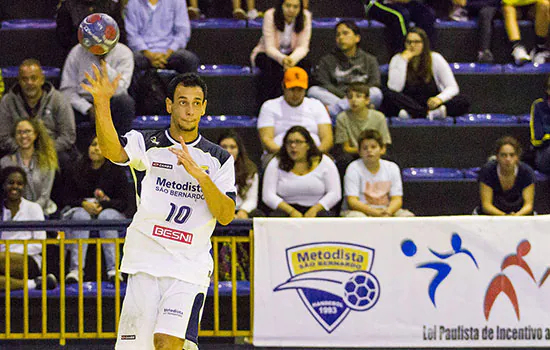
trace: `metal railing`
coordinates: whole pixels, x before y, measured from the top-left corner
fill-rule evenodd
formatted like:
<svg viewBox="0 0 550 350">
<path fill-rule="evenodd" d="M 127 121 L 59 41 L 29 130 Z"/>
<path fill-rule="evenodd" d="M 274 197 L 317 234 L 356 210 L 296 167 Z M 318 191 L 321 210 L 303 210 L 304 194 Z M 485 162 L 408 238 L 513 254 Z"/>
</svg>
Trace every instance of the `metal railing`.
<svg viewBox="0 0 550 350">
<path fill-rule="evenodd" d="M 67 339 L 115 339 L 122 304 L 121 295 L 125 290 L 125 284 L 118 279 L 120 272 L 117 265 L 114 285 L 102 281 L 102 244 L 115 244 L 115 261 L 120 262 L 121 248 L 125 238 L 111 238 L 65 239 L 64 231 L 74 229 L 96 231 L 106 229 L 124 231 L 131 220 L 74 221 L 52 220 L 43 222 L 17 221 L 0 223 L 0 231 L 41 230 L 57 233 L 57 238 L 48 238 L 44 240 L 0 240 L 0 244 L 5 244 L 6 249 L 3 253 L 4 267 L 4 291 L 0 291 L 0 306 L 4 313 L 0 321 L 0 339 L 59 339 L 60 345 L 65 345 Z M 203 314 L 203 322 L 198 336 L 221 337 L 252 336 L 253 312 L 253 263 L 254 259 L 252 220 L 236 220 L 227 226 L 217 226 L 212 239 L 212 253 L 214 261 L 214 272 L 212 281 L 213 291 L 212 296 L 207 297 Z M 96 270 L 94 282 L 83 282 L 84 272 L 81 263 L 78 270 L 79 282 L 75 285 L 65 284 L 66 261 L 65 248 L 67 244 L 78 244 L 79 262 L 86 258 L 82 256 L 82 243 L 87 243 L 96 247 L 95 266 Z M 250 258 L 250 270 L 249 274 L 250 292 L 240 296 L 237 289 L 237 247 L 240 243 L 247 245 Z M 28 244 L 41 244 L 42 248 L 41 256 L 42 262 L 41 276 L 43 282 L 39 291 L 29 290 Z M 220 247 L 224 244 L 229 244 L 231 269 L 230 278 L 230 297 L 220 296 L 220 278 L 218 273 L 220 254 Z M 13 282 L 10 247 L 16 244 L 23 244 L 23 288 L 15 291 L 12 286 Z M 48 290 L 46 281 L 48 270 L 58 276 L 59 284 L 55 290 Z M 58 266 L 54 270 L 48 267 L 48 254 L 59 252 Z M 35 318 L 37 314 L 41 315 L 38 323 Z M 73 308 L 76 303 L 76 316 Z"/>
</svg>

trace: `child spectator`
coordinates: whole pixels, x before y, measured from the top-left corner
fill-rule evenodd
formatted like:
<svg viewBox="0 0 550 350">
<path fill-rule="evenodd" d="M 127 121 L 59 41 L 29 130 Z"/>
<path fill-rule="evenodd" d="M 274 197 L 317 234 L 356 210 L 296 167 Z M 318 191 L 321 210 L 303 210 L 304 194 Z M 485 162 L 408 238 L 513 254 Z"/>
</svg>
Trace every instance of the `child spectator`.
<svg viewBox="0 0 550 350">
<path fill-rule="evenodd" d="M 6 167 L 1 171 L 0 183 L 2 184 L 0 201 L 1 209 L 0 213 L 2 221 L 44 221 L 44 215 L 41 207 L 37 204 L 25 199 L 22 195 L 27 184 L 27 180 L 25 171 L 18 167 Z M 12 244 L 9 246 L 10 256 L 10 290 L 23 289 L 26 282 L 29 288 L 41 289 L 42 283 L 41 271 L 42 265 L 42 244 L 28 244 L 27 253 L 28 281 L 24 281 L 24 248 L 23 244 Z M 0 239 L 5 240 L 14 240 L 47 239 L 46 231 L 7 231 L 5 232 L 0 232 Z M 6 278 L 4 274 L 4 268 L 6 261 L 6 246 L 0 243 L 0 266 L 2 266 L 0 278 L 0 290 L 5 290 Z M 46 284 L 47 289 L 55 289 L 57 286 L 57 280 L 53 274 L 48 274 Z"/>
<path fill-rule="evenodd" d="M 94 219 L 105 220 L 119 220 L 127 218 L 123 213 L 129 209 L 130 197 L 129 183 L 123 169 L 107 160 L 100 151 L 97 137 L 93 137 L 88 148 L 88 155 L 81 160 L 75 167 L 72 175 L 68 181 L 70 190 L 67 195 L 66 204 L 70 209 L 63 214 L 63 219 L 76 220 L 90 220 Z M 70 261 L 69 272 L 66 277 L 66 283 L 77 283 L 79 279 L 78 270 L 79 263 L 78 244 L 69 244 L 66 249 L 70 254 Z M 105 261 L 108 281 L 115 282 L 115 249 L 114 244 L 102 244 Z M 88 239 L 91 232 L 71 230 L 66 233 L 66 239 Z M 119 233 L 115 230 L 100 230 L 98 235 L 102 238 L 117 238 Z M 82 243 L 82 268 L 84 269 L 88 244 Z"/>
<path fill-rule="evenodd" d="M 496 160 L 490 161 L 481 168 L 478 179 L 479 185 L 481 208 L 479 214 L 490 215 L 510 215 L 517 216 L 533 214 L 536 178 L 533 169 L 528 165 L 520 161 L 521 151 L 521 147 L 518 141 L 514 138 L 510 136 L 506 136 L 497 140 L 495 150 Z"/>
<path fill-rule="evenodd" d="M 269 214 L 274 217 L 324 217 L 336 215 L 334 208 L 341 198 L 340 178 L 336 166 L 329 157 L 321 153 L 307 130 L 301 126 L 294 126 L 287 131 L 284 138 L 283 145 L 275 158 L 272 159 L 265 170 L 262 197 L 265 204 L 274 211 Z"/>
<path fill-rule="evenodd" d="M 411 212 L 402 208 L 403 191 L 400 170 L 397 164 L 380 158 L 387 151 L 381 134 L 375 130 L 370 129 L 362 131 L 358 138 L 359 154 L 361 158 L 354 161 L 347 168 L 344 180 L 344 189 L 348 210 L 341 213 L 347 217 L 410 217 L 415 215 Z"/>
<path fill-rule="evenodd" d="M 57 212 L 57 205 L 50 197 L 51 192 L 56 172 L 58 169 L 58 159 L 57 154 L 53 140 L 49 135 L 41 119 L 32 118 L 34 119 L 23 119 L 16 122 L 13 134 L 17 145 L 17 149 L 15 153 L 7 155 L 0 159 L 0 167 L 5 168 L 11 166 L 18 166 L 25 170 L 27 182 L 23 194 L 24 198 L 30 201 L 35 202 L 41 207 L 45 215 L 49 215 Z"/>
<path fill-rule="evenodd" d="M 269 99 L 275 98 L 281 95 L 281 82 L 283 78 L 283 73 L 289 68 L 299 65 L 309 72 L 309 66 L 304 60 L 309 51 L 309 47 L 312 29 L 312 17 L 310 11 L 304 10 L 302 0 L 279 0 L 277 7 L 269 9 L 265 12 L 262 29 L 262 37 L 251 53 L 251 65 L 259 68 L 261 72 L 259 84 L 259 104 Z"/>
<path fill-rule="evenodd" d="M 509 40 L 512 45 L 512 54 L 515 65 L 521 65 L 530 61 L 537 64 L 543 64 L 550 56 L 550 52 L 547 45 L 550 20 L 550 0 L 503 0 L 502 5 L 505 27 Z M 521 42 L 521 35 L 517 19 L 518 11 L 523 15 L 534 15 L 536 42 L 535 48 L 528 54 L 526 48 Z"/>
<path fill-rule="evenodd" d="M 245 219 L 257 216 L 263 216 L 260 210 L 257 209 L 259 185 L 259 179 L 257 167 L 250 159 L 239 135 L 233 130 L 228 130 L 222 134 L 218 140 L 218 144 L 233 156 L 235 165 L 235 172 L 237 192 L 235 219 Z"/>
<path fill-rule="evenodd" d="M 550 75 L 546 82 L 545 97 L 536 100 L 532 103 L 531 110 L 530 126 L 531 142 L 535 149 L 535 164 L 537 169 L 544 174 L 550 175 L 550 142 L 547 140 L 550 140 Z"/>
<path fill-rule="evenodd" d="M 382 101 L 382 96 L 379 66 L 376 57 L 362 50 L 358 45 L 361 39 L 359 27 L 352 20 L 342 20 L 335 27 L 336 40 L 337 48 L 330 53 L 322 57 L 314 72 L 315 85 L 309 89 L 308 96 L 318 99 L 326 105 L 332 118 L 350 107 L 346 98 L 346 89 L 348 84 L 356 82 L 369 84 L 371 101 L 375 108 L 379 108 Z"/>
<path fill-rule="evenodd" d="M 387 88 L 384 92 L 383 110 L 386 115 L 392 116 L 397 115 L 402 118 L 421 118 L 436 119 L 461 115 L 468 112 L 470 105 L 469 101 L 463 95 L 459 94 L 459 88 L 448 62 L 439 53 L 431 51 L 427 35 L 422 29 L 414 28 L 406 35 L 405 50 L 391 58 L 389 68 Z"/>
</svg>

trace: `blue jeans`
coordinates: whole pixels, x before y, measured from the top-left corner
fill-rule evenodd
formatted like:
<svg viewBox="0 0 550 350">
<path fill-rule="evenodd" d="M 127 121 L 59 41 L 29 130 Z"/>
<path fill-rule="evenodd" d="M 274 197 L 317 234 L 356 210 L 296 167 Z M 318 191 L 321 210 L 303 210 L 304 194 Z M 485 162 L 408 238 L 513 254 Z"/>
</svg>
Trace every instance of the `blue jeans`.
<svg viewBox="0 0 550 350">
<path fill-rule="evenodd" d="M 196 72 L 200 64 L 200 60 L 198 56 L 194 53 L 190 51 L 183 49 L 179 49 L 170 56 L 166 65 L 166 69 L 172 69 L 180 73 L 192 72 Z M 140 52 L 134 52 L 135 70 L 138 71 L 147 69 L 151 68 L 149 60 Z"/>
<path fill-rule="evenodd" d="M 320 100 L 324 105 L 328 106 L 329 114 L 334 118 L 341 112 L 345 110 L 349 109 L 349 103 L 346 97 L 340 98 L 326 89 L 320 86 L 312 86 L 307 93 L 308 97 L 314 98 Z M 370 87 L 369 92 L 371 103 L 374 105 L 376 109 L 379 109 L 383 99 L 383 95 L 381 89 L 377 87 Z"/>
<path fill-rule="evenodd" d="M 118 220 L 125 219 L 124 215 L 112 208 L 102 210 L 97 217 L 93 217 L 82 207 L 77 208 L 73 208 L 74 211 L 71 217 L 71 220 L 90 220 L 94 219 L 105 220 Z M 106 271 L 110 271 L 115 269 L 115 249 L 114 244 L 102 244 L 103 252 L 105 259 Z M 77 270 L 79 265 L 78 248 L 78 244 L 68 244 L 65 252 L 70 253 L 70 264 L 69 271 Z M 90 235 L 90 231 L 70 230 L 66 234 L 66 239 L 87 239 Z M 118 230 L 100 230 L 98 235 L 102 238 L 118 238 Z M 84 243 L 82 245 L 82 267 L 84 270 L 88 245 L 88 244 Z"/>
</svg>

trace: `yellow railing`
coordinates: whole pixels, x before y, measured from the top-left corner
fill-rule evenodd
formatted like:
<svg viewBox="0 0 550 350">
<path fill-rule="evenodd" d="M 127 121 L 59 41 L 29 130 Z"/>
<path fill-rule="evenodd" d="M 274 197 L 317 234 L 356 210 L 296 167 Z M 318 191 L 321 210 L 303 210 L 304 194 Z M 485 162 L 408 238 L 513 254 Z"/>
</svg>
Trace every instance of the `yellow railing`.
<svg viewBox="0 0 550 350">
<path fill-rule="evenodd" d="M 115 259 L 120 262 L 121 248 L 125 238 L 107 239 L 96 238 L 84 239 L 65 239 L 61 231 L 58 239 L 34 240 L 0 240 L 0 244 L 7 245 L 4 253 L 5 287 L 0 302 L 3 297 L 4 327 L 0 318 L 0 339 L 59 339 L 60 345 L 65 345 L 67 339 L 115 339 L 121 307 L 121 283 L 118 277 L 120 272 L 117 267 L 114 289 L 114 296 L 104 296 L 106 286 L 102 284 L 102 244 L 115 244 Z M 199 332 L 199 336 L 217 337 L 244 337 L 252 335 L 253 313 L 253 234 L 251 229 L 248 236 L 212 236 L 212 243 L 215 272 L 213 276 L 213 295 L 207 298 L 202 316 L 210 321 L 204 322 Z M 65 244 L 78 244 L 79 262 L 86 258 L 82 256 L 82 243 L 87 243 L 96 247 L 96 271 L 95 280 L 97 288 L 95 295 L 87 289 L 91 284 L 83 282 L 84 273 L 80 263 L 78 272 L 79 278 L 76 296 L 73 296 L 75 286 L 69 286 L 74 289 L 67 295 L 67 286 L 65 282 Z M 42 244 L 42 283 L 39 303 L 35 293 L 29 293 L 28 282 L 28 244 Z M 237 244 L 248 243 L 250 258 L 250 294 L 243 297 L 237 294 Z M 231 298 L 220 297 L 218 268 L 220 244 L 229 243 L 231 250 Z M 22 244 L 24 248 L 23 271 L 23 289 L 14 293 L 12 282 L 10 245 Z M 57 276 L 59 281 L 59 289 L 52 291 L 46 290 L 46 277 L 48 269 L 47 254 L 47 246 L 56 246 L 59 250 L 59 264 Z M 41 323 L 31 318 L 37 315 L 37 307 L 41 308 Z M 89 312 L 94 309 L 91 304 L 95 304 L 95 326 L 93 321 L 94 315 Z M 76 299 L 77 309 L 76 317 L 72 305 Z M 243 303 L 249 309 L 238 312 Z M 239 328 L 239 316 L 241 321 L 248 325 Z M 230 322 L 226 321 L 230 307 Z M 204 323 L 212 323 L 212 327 L 205 327 Z M 249 318 L 243 318 L 248 311 Z M 14 318 L 20 322 L 14 325 Z"/>
</svg>

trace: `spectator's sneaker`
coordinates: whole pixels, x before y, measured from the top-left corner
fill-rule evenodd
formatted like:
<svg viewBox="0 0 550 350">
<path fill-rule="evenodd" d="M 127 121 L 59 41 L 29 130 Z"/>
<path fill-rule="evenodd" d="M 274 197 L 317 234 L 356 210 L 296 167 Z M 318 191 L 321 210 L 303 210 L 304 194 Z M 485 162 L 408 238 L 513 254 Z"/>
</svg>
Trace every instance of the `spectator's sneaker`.
<svg viewBox="0 0 550 350">
<path fill-rule="evenodd" d="M 429 111 L 428 110 L 427 119 L 431 120 L 435 120 L 442 119 L 446 118 L 447 114 L 446 107 L 445 105 L 441 105 L 441 106 L 433 110 Z"/>
<path fill-rule="evenodd" d="M 449 17 L 450 17 L 451 20 L 459 22 L 463 22 L 468 21 L 467 10 L 461 7 L 457 7 L 457 8 L 453 10 Z"/>
<path fill-rule="evenodd" d="M 111 270 L 107 272 L 107 275 L 108 281 L 112 283 L 113 284 L 115 284 L 116 275 L 116 271 L 115 270 Z M 118 277 L 120 282 L 123 282 L 124 280 L 121 272 L 120 271 Z"/>
<path fill-rule="evenodd" d="M 188 13 L 190 20 L 197 20 L 201 18 L 201 12 L 199 8 L 193 7 L 188 7 Z"/>
<path fill-rule="evenodd" d="M 404 109 L 401 109 L 398 114 L 398 118 L 404 120 L 410 119 L 411 118 L 409 113 Z"/>
<path fill-rule="evenodd" d="M 546 49 L 536 52 L 535 48 L 533 51 L 532 49 L 532 60 L 534 64 L 543 64 L 547 62 L 550 58 L 550 51 L 547 49 Z"/>
<path fill-rule="evenodd" d="M 51 290 L 57 288 L 58 283 L 56 277 L 52 274 L 47 274 L 46 277 L 46 288 L 47 290 Z M 42 287 L 42 276 L 39 276 L 34 279 L 36 285 L 35 289 L 40 290 Z"/>
<path fill-rule="evenodd" d="M 247 16 L 248 20 L 253 20 L 259 17 L 260 15 L 260 14 L 256 9 L 252 9 L 247 12 Z"/>
<path fill-rule="evenodd" d="M 487 49 L 488 50 L 480 51 L 478 53 L 478 62 L 481 63 L 493 63 L 494 61 L 494 57 L 491 51 Z"/>
<path fill-rule="evenodd" d="M 531 61 L 531 57 L 527 52 L 524 46 L 520 45 L 518 45 L 512 50 L 512 55 L 514 59 L 514 63 L 519 66 Z"/>
<path fill-rule="evenodd" d="M 76 270 L 71 270 L 66 276 L 65 282 L 68 284 L 76 284 L 79 282 L 79 278 L 78 271 Z"/>
<path fill-rule="evenodd" d="M 238 8 L 233 11 L 233 18 L 241 20 L 245 20 L 248 18 L 246 13 L 242 8 Z"/>
</svg>

